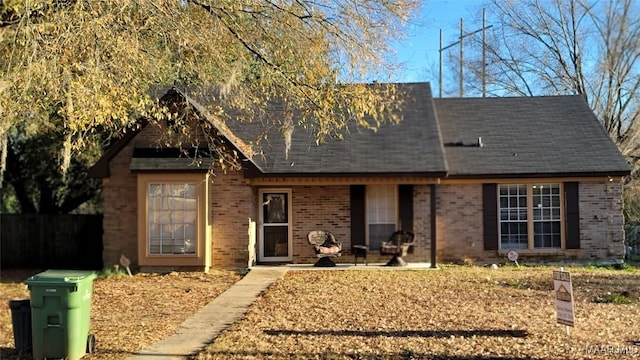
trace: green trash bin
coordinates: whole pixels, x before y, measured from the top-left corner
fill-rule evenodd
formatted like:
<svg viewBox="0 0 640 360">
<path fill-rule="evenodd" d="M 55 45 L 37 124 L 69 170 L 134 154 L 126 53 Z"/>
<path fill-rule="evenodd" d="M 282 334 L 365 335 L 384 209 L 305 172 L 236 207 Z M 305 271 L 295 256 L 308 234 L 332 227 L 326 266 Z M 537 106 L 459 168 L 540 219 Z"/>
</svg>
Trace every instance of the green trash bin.
<svg viewBox="0 0 640 360">
<path fill-rule="evenodd" d="M 87 353 L 95 351 L 95 336 L 89 335 L 91 302 L 93 286 L 93 281 L 96 277 L 96 273 L 89 271 L 65 270 L 48 270 L 30 277 L 25 281 L 31 293 L 32 343 L 32 352 L 34 360 L 39 360 L 47 358 L 65 358 L 71 360 L 77 360 Z"/>
</svg>

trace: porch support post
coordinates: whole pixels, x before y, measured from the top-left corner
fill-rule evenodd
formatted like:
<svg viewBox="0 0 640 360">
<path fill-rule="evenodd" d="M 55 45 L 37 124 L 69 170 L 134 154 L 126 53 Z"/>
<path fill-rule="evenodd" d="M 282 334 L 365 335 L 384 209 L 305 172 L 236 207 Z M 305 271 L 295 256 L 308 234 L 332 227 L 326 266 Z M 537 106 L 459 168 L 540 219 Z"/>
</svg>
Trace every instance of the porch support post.
<svg viewBox="0 0 640 360">
<path fill-rule="evenodd" d="M 436 242 L 437 232 L 436 228 L 437 220 L 436 196 L 437 188 L 437 184 L 430 184 L 430 213 L 431 223 L 430 227 L 431 231 L 431 249 L 430 253 L 431 257 L 430 262 L 430 268 L 437 268 L 436 259 Z"/>
</svg>

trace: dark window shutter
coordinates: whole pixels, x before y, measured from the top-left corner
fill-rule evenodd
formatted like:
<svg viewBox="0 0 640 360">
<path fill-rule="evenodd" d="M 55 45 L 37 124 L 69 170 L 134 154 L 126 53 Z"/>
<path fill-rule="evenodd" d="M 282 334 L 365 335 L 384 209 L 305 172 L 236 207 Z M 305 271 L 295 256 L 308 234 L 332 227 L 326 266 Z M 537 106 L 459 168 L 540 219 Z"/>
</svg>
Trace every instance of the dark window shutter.
<svg viewBox="0 0 640 360">
<path fill-rule="evenodd" d="M 580 249 L 580 236 L 579 213 L 579 198 L 578 189 L 579 187 L 577 182 L 564 182 L 565 200 L 565 208 L 566 216 L 565 220 L 566 232 L 566 249 Z"/>
<path fill-rule="evenodd" d="M 484 243 L 484 250 L 498 250 L 498 223 L 497 184 L 483 184 L 483 221 Z"/>
<path fill-rule="evenodd" d="M 403 230 L 413 232 L 413 185 L 399 185 L 398 190 L 398 194 L 399 198 L 398 200 L 399 206 L 400 230 Z"/>
<path fill-rule="evenodd" d="M 350 189 L 351 223 L 351 245 L 365 245 L 365 231 L 366 227 L 365 220 L 365 185 L 352 185 Z"/>
</svg>

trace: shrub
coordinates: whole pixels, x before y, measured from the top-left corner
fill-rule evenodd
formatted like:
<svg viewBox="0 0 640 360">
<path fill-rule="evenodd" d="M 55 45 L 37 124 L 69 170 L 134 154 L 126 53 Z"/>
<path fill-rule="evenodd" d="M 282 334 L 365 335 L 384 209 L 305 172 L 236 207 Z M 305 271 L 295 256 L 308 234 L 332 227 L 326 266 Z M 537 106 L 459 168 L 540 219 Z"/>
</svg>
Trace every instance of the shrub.
<svg viewBox="0 0 640 360">
<path fill-rule="evenodd" d="M 608 293 L 597 296 L 594 300 L 595 303 L 603 303 L 626 304 L 630 304 L 634 302 L 634 300 L 628 292 L 624 292 L 617 294 L 613 294 L 609 292 Z"/>
</svg>

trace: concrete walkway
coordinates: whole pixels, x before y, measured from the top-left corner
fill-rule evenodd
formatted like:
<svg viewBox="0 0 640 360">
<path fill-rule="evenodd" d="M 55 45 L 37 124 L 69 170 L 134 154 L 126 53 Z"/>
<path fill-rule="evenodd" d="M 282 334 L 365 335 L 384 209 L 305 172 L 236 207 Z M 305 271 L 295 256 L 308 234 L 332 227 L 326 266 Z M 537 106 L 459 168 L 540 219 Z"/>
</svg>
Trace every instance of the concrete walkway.
<svg viewBox="0 0 640 360">
<path fill-rule="evenodd" d="M 388 267 L 383 264 L 370 264 L 366 266 L 341 263 L 334 267 L 315 267 L 310 264 L 279 266 L 256 266 L 244 277 L 201 309 L 182 324 L 177 333 L 152 345 L 129 357 L 125 360 L 182 360 L 184 357 L 198 353 L 211 344 L 216 337 L 229 326 L 241 318 L 258 296 L 288 271 L 305 270 L 325 271 L 330 270 L 371 270 L 375 269 L 394 270 L 432 270 L 429 263 L 410 263 L 405 267 Z"/>
<path fill-rule="evenodd" d="M 252 268 L 247 275 L 216 298 L 183 323 L 177 333 L 146 348 L 139 352 L 127 358 L 127 360 L 143 360 L 182 359 L 186 356 L 198 353 L 211 343 L 225 329 L 243 316 L 248 308 L 260 294 L 276 281 L 284 276 L 289 268 L 284 267 L 258 267 Z"/>
</svg>

